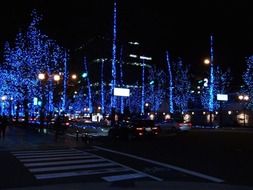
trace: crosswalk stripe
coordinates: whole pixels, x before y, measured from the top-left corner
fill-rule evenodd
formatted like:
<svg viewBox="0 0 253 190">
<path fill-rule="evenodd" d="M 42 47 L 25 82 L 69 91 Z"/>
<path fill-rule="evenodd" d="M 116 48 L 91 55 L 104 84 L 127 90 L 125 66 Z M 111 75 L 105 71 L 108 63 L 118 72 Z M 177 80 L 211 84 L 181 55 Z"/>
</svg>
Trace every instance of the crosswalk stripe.
<svg viewBox="0 0 253 190">
<path fill-rule="evenodd" d="M 98 159 L 93 159 L 79 160 L 65 161 L 49 162 L 43 162 L 35 163 L 31 163 L 23 164 L 27 167 L 45 166 L 59 165 L 64 164 L 62 165 L 69 164 L 82 164 L 86 163 L 99 162 L 104 162 L 104 159 L 96 158 Z"/>
<path fill-rule="evenodd" d="M 29 159 L 31 158 L 26 159 L 28 158 L 24 159 L 20 159 L 21 162 L 25 163 L 29 162 L 27 163 L 33 162 L 46 161 L 65 160 L 70 160 L 81 159 L 92 158 L 96 158 L 95 156 L 91 155 L 85 155 L 83 156 L 73 156 L 57 157 L 53 157 L 47 158 L 49 157 L 43 158 L 35 158 Z"/>
<path fill-rule="evenodd" d="M 90 170 L 81 171 L 67 172 L 57 173 L 41 174 L 37 174 L 35 175 L 36 179 L 41 179 L 39 180 L 45 179 L 49 179 L 65 177 L 81 176 L 86 175 L 92 175 L 101 174 L 110 173 L 123 172 L 127 172 L 130 170 L 125 168 L 119 167 L 117 168 L 108 168 L 104 169 Z"/>
<path fill-rule="evenodd" d="M 80 152 L 80 151 L 73 149 L 55 149 L 55 150 L 53 149 L 51 150 L 31 150 L 17 151 L 12 151 L 12 154 L 16 154 L 14 155 L 19 154 L 34 153 L 40 153 L 51 152 L 55 152 L 70 151 L 74 151 L 78 152 L 76 151 Z"/>
<path fill-rule="evenodd" d="M 108 182 L 112 182 L 125 180 L 132 179 L 147 177 L 148 176 L 141 173 L 133 173 L 129 174 L 119 175 L 109 176 L 103 177 L 101 178 Z"/>
<path fill-rule="evenodd" d="M 77 176 L 98 175 L 102 175 L 102 179 L 106 181 L 116 181 L 132 179 L 146 177 L 150 177 L 141 172 L 100 156 L 87 152 L 74 149 L 62 149 L 60 150 L 55 150 L 23 151 L 16 151 L 12 153 L 18 160 L 22 162 L 25 167 L 34 175 L 36 179 L 41 180 Z M 102 173 L 108 176 L 103 177 Z M 114 173 L 120 175 L 111 175 Z"/>
<path fill-rule="evenodd" d="M 75 165 L 59 166 L 53 167 L 37 168 L 29 168 L 29 171 L 34 173 L 37 172 L 41 172 L 58 171 L 66 170 L 79 169 L 83 169 L 94 168 L 101 167 L 114 166 L 118 166 L 113 163 L 99 163 L 97 164 L 93 164 L 79 165 Z"/>
<path fill-rule="evenodd" d="M 41 158 L 45 157 L 43 158 L 50 157 L 55 157 L 70 156 L 85 155 L 89 155 L 86 153 L 80 153 L 82 154 L 78 153 L 71 153 L 65 154 L 67 153 L 61 154 L 60 154 L 54 153 L 56 154 L 51 154 L 37 155 L 31 156 L 33 155 L 23 156 L 15 156 L 19 159 L 30 158 Z"/>
</svg>

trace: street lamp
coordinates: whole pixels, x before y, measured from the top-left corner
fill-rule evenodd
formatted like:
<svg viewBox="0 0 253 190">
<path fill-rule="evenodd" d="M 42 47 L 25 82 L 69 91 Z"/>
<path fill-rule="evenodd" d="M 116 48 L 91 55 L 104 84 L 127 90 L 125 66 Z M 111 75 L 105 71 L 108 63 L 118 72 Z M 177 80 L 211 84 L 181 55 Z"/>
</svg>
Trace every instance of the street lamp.
<svg viewBox="0 0 253 190">
<path fill-rule="evenodd" d="M 39 73 L 38 76 L 39 80 L 44 80 L 45 78 L 45 74 L 43 73 Z"/>
<path fill-rule="evenodd" d="M 53 77 L 54 81 L 58 82 L 60 79 L 60 75 L 57 74 L 53 75 Z"/>
<path fill-rule="evenodd" d="M 72 74 L 71 77 L 74 81 L 75 80 L 77 79 L 77 75 L 76 74 Z"/>
<path fill-rule="evenodd" d="M 238 98 L 241 102 L 248 102 L 249 100 L 249 96 L 247 95 L 239 95 Z M 246 105 L 244 105 L 243 108 L 243 125 L 245 128 L 246 124 Z"/>
<path fill-rule="evenodd" d="M 204 59 L 204 63 L 205 65 L 209 65 L 210 64 L 210 60 L 208 59 Z"/>
</svg>

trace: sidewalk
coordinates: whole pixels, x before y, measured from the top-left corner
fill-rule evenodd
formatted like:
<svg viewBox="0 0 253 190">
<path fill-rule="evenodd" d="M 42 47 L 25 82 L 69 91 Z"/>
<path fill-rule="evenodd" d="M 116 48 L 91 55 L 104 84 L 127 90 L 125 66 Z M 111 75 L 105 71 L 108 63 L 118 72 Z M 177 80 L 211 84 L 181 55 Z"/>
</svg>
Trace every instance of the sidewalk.
<svg viewBox="0 0 253 190">
<path fill-rule="evenodd" d="M 58 137 L 57 140 L 55 139 L 54 132 L 49 130 L 45 131 L 38 132 L 38 130 L 37 129 L 21 127 L 16 126 L 16 127 L 10 126 L 12 127 L 8 127 L 6 131 L 6 135 L 5 139 L 0 138 L 0 150 L 22 149 L 41 148 L 49 148 L 60 147 L 64 146 L 67 147 L 71 147 L 86 146 L 85 141 L 84 143 L 80 137 L 79 136 L 78 141 L 77 141 L 75 137 L 70 136 L 66 134 Z"/>
<path fill-rule="evenodd" d="M 51 185 L 34 187 L 12 188 L 4 189 L 7 190 L 60 190 L 85 190 L 83 189 L 92 190 L 124 190 L 128 189 L 135 190 L 252 190 L 252 187 L 240 186 L 233 186 L 224 184 L 206 183 L 184 182 L 175 182 L 171 181 L 160 182 L 142 181 L 138 181 L 136 182 L 132 182 L 110 183 L 77 183 L 65 184 Z"/>
</svg>

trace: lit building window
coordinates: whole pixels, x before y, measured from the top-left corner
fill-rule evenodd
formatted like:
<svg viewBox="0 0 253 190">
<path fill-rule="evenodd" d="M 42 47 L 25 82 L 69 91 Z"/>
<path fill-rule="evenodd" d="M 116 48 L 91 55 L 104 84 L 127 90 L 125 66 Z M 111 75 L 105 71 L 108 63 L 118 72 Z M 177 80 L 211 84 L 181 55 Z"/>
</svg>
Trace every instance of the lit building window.
<svg viewBox="0 0 253 190">
<path fill-rule="evenodd" d="M 137 58 L 137 55 L 131 54 L 130 53 L 129 57 L 136 58 Z"/>
</svg>

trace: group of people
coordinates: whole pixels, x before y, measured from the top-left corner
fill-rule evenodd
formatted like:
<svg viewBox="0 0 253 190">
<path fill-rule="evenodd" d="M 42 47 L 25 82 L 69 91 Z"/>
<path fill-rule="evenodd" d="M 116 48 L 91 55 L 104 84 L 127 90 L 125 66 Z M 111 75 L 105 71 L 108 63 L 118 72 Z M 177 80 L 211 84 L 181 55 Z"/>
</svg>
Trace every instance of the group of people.
<svg viewBox="0 0 253 190">
<path fill-rule="evenodd" d="M 0 138 L 3 138 L 4 140 L 5 136 L 6 129 L 8 125 L 8 119 L 6 115 L 0 115 Z"/>
</svg>

